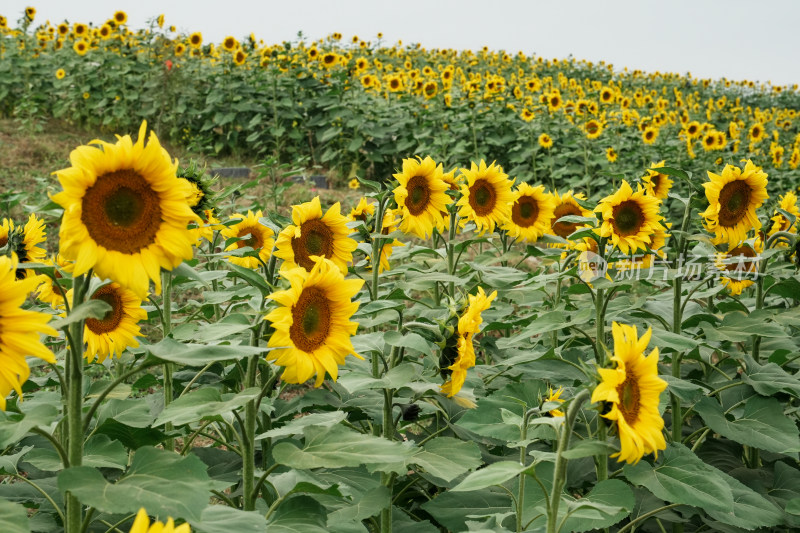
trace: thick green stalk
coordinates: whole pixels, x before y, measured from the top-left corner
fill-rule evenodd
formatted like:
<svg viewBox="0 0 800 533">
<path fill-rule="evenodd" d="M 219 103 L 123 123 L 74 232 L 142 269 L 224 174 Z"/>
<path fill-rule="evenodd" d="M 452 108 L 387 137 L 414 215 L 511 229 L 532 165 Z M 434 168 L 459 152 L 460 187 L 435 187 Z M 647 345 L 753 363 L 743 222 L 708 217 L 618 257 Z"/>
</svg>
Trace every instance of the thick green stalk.
<svg viewBox="0 0 800 533">
<path fill-rule="evenodd" d="M 584 389 L 573 398 L 569 405 L 561 431 L 554 469 L 552 490 L 551 490 L 547 524 L 547 533 L 556 533 L 558 522 L 558 511 L 560 504 L 561 496 L 566 480 L 566 468 L 568 460 L 563 457 L 563 453 L 568 450 L 573 426 L 576 417 L 581 407 L 589 398 L 589 389 Z"/>
<path fill-rule="evenodd" d="M 457 218 L 457 212 L 454 210 L 450 212 L 449 219 L 449 225 L 448 240 L 446 244 L 448 267 L 448 273 L 451 277 L 455 275 L 455 251 L 454 253 Z M 450 297 L 454 299 L 455 297 L 455 285 L 453 281 L 450 281 L 448 288 Z"/>
<path fill-rule="evenodd" d="M 372 243 L 372 247 L 371 266 L 372 270 L 371 301 L 378 300 L 378 287 L 380 266 L 380 257 L 385 239 L 377 238 L 373 238 Z M 380 234 L 382 229 L 385 207 L 385 200 L 381 197 L 377 203 L 373 233 Z"/>
<path fill-rule="evenodd" d="M 254 486 L 255 476 L 255 437 L 257 412 L 256 399 L 247 402 L 245 406 L 245 413 L 244 426 L 242 430 L 243 490 L 243 508 L 246 512 L 255 510 L 256 495 Z M 257 369 L 260 355 L 252 355 L 248 361 L 245 379 L 245 388 L 255 387 Z M 258 346 L 258 328 L 254 328 L 251 338 L 251 346 Z"/>
<path fill-rule="evenodd" d="M 163 337 L 167 338 L 171 333 L 172 276 L 170 271 L 162 271 L 162 321 Z M 163 396 L 165 409 L 172 402 L 173 396 L 173 364 L 168 362 L 163 364 Z M 164 449 L 172 451 L 175 446 L 173 437 L 167 437 L 164 444 Z M 165 433 L 170 434 L 174 429 L 173 423 L 169 422 L 165 424 Z"/>
<path fill-rule="evenodd" d="M 531 415 L 538 411 L 538 409 L 531 409 L 525 412 L 520 429 L 520 440 L 521 444 L 520 448 L 519 461 L 521 465 L 527 465 L 527 446 L 525 442 L 527 438 L 528 423 Z M 523 531 L 523 517 L 526 474 L 522 473 L 519 478 L 519 482 L 517 498 L 516 521 L 516 529 L 517 533 Z"/>
<path fill-rule="evenodd" d="M 682 314 L 681 300 L 682 290 L 682 278 L 676 275 L 673 286 L 674 291 L 673 300 L 673 333 L 681 334 Z M 682 437 L 682 429 L 683 417 L 681 403 L 680 399 L 673 393 L 671 393 L 672 431 L 672 437 L 673 441 L 680 442 Z M 676 378 L 681 378 L 681 360 L 682 354 L 676 352 L 673 356 L 672 369 L 672 376 Z"/>
</svg>

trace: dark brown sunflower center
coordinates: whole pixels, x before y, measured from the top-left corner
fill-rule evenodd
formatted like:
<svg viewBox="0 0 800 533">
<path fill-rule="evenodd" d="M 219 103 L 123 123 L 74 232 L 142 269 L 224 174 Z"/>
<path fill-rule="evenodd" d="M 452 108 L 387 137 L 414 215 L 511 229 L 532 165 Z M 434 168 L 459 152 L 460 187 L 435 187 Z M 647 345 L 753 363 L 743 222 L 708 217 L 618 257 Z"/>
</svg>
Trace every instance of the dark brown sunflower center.
<svg viewBox="0 0 800 533">
<path fill-rule="evenodd" d="M 258 230 L 258 229 L 252 226 L 248 226 L 240 229 L 237 234 L 238 238 L 247 237 L 242 239 L 237 242 L 237 248 L 250 247 L 257 251 L 264 246 L 262 235 Z"/>
<path fill-rule="evenodd" d="M 661 177 L 660 173 L 655 175 L 651 176 L 650 180 L 653 187 L 657 192 L 658 189 L 661 181 Z"/>
<path fill-rule="evenodd" d="M 645 133 L 645 136 L 648 140 L 653 138 L 654 134 L 655 133 L 651 130 L 647 130 Z"/>
<path fill-rule="evenodd" d="M 575 215 L 579 216 L 582 214 L 578 206 L 568 203 L 564 203 L 555 208 L 552 226 L 553 232 L 560 237 L 566 238 L 577 230 L 578 223 L 558 222 L 561 217 Z"/>
<path fill-rule="evenodd" d="M 488 180 L 483 179 L 479 179 L 468 189 L 470 190 L 469 203 L 472 208 L 478 216 L 485 216 L 492 213 L 497 203 L 497 194 L 493 186 Z"/>
<path fill-rule="evenodd" d="M 6 235 L 2 236 L 0 236 L 0 247 L 3 247 L 7 245 L 8 243 L 8 236 Z"/>
<path fill-rule="evenodd" d="M 321 288 L 311 287 L 303 290 L 297 302 L 292 308 L 292 324 L 290 328 L 290 338 L 296 347 L 306 352 L 311 352 L 324 344 L 329 335 L 331 327 L 331 315 L 330 302 Z"/>
<path fill-rule="evenodd" d="M 742 220 L 746 215 L 750 200 L 752 191 L 748 184 L 742 180 L 738 180 L 729 183 L 724 186 L 720 192 L 719 199 L 720 206 L 719 219 L 720 226 L 730 227 L 734 226 Z"/>
<path fill-rule="evenodd" d="M 309 271 L 313 268 L 314 262 L 310 256 L 319 256 L 330 258 L 333 256 L 333 252 L 334 238 L 333 233 L 327 225 L 319 219 L 305 221 L 301 226 L 301 234 L 299 238 L 293 238 L 291 244 L 294 254 L 296 263 Z"/>
<path fill-rule="evenodd" d="M 423 176 L 413 176 L 408 182 L 406 187 L 408 191 L 408 195 L 406 199 L 406 207 L 409 211 L 411 215 L 416 216 L 420 215 L 427 208 L 431 195 L 431 191 L 427 179 Z"/>
<path fill-rule="evenodd" d="M 751 247 L 744 245 L 735 248 L 728 253 L 725 267 L 727 271 L 743 272 L 754 272 L 756 268 L 755 262 L 747 260 L 748 259 L 756 257 L 756 253 Z"/>
<path fill-rule="evenodd" d="M 617 386 L 617 392 L 619 396 L 619 400 L 618 408 L 622 414 L 625 420 L 629 424 L 634 424 L 637 420 L 640 407 L 640 393 L 638 383 L 635 378 L 628 375 L 623 383 Z"/>
<path fill-rule="evenodd" d="M 133 170 L 127 169 L 109 173 L 98 177 L 94 185 L 88 188 L 83 197 L 81 219 L 92 239 L 102 247 L 127 254 L 132 254 L 154 243 L 162 221 L 162 215 L 159 195 L 143 177 Z"/>
<path fill-rule="evenodd" d="M 87 318 L 85 324 L 89 330 L 98 335 L 114 332 L 122 320 L 124 313 L 124 308 L 121 296 L 117 290 L 110 285 L 106 285 L 97 290 L 90 299 L 102 300 L 111 306 L 111 310 L 107 311 L 105 315 L 102 319 Z"/>
<path fill-rule="evenodd" d="M 518 226 L 526 228 L 535 224 L 537 220 L 539 212 L 539 208 L 537 200 L 530 196 L 523 196 L 512 206 L 512 221 Z"/>
<path fill-rule="evenodd" d="M 591 134 L 595 134 L 599 129 L 599 125 L 594 122 L 590 122 L 586 125 L 586 129 L 587 133 Z"/>
<path fill-rule="evenodd" d="M 631 200 L 627 200 L 613 208 L 613 216 L 612 223 L 617 234 L 621 236 L 627 236 L 635 234 L 639 232 L 644 222 L 644 215 L 641 208 L 637 202 Z"/>
</svg>

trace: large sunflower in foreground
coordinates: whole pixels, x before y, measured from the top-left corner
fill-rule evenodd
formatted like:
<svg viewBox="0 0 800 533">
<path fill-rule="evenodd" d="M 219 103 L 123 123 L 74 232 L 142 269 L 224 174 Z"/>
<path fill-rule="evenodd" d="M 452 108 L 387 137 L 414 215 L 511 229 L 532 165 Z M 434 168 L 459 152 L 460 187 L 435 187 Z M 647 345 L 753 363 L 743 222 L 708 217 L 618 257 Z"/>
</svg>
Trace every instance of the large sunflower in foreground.
<svg viewBox="0 0 800 533">
<path fill-rule="evenodd" d="M 763 245 L 760 239 L 756 239 L 753 245 L 744 243 L 730 249 L 726 252 L 716 252 L 714 260 L 714 264 L 717 270 L 721 273 L 720 282 L 723 286 L 728 288 L 733 296 L 739 296 L 745 288 L 753 285 L 758 275 L 758 264 L 760 260 L 760 254 L 763 250 Z"/>
<path fill-rule="evenodd" d="M 598 369 L 602 382 L 593 390 L 591 402 L 609 402 L 610 410 L 602 416 L 617 423 L 617 429 L 621 446 L 620 452 L 611 455 L 629 463 L 637 463 L 644 454 L 655 453 L 666 448 L 666 444 L 662 431 L 664 422 L 658 410 L 660 395 L 666 388 L 667 384 L 664 380 L 658 377 L 658 348 L 654 348 L 648 356 L 644 355 L 652 333 L 651 328 L 639 338 L 636 327 L 613 322 L 612 329 L 614 344 L 614 356 L 610 359 L 617 364 L 615 369 Z"/>
<path fill-rule="evenodd" d="M 456 352 L 456 359 L 447 369 L 450 373 L 449 380 L 441 386 L 441 392 L 451 397 L 460 391 L 465 381 L 468 369 L 475 366 L 476 360 L 473 343 L 473 336 L 479 332 L 482 321 L 481 313 L 489 308 L 492 301 L 497 295 L 496 291 L 487 296 L 482 287 L 478 287 L 478 294 L 468 296 L 468 306 L 458 321 Z"/>
<path fill-rule="evenodd" d="M 479 165 L 472 163 L 470 169 L 462 168 L 461 172 L 464 176 L 461 188 L 461 197 L 457 203 L 460 208 L 459 215 L 462 219 L 462 227 L 469 221 L 474 222 L 478 233 L 482 234 L 486 231 L 494 231 L 496 225 L 502 225 L 510 218 L 512 204 L 515 200 L 515 196 L 511 189 L 514 180 L 509 179 L 500 166 L 493 163 L 487 167 L 482 159 Z"/>
<path fill-rule="evenodd" d="M 0 256 L 0 333 L 0 405 L 0 409 L 5 410 L 6 404 L 5 398 L 13 389 L 21 397 L 23 385 L 30 375 L 30 370 L 26 361 L 26 356 L 34 356 L 51 363 L 56 362 L 52 352 L 41 343 L 39 334 L 43 333 L 48 335 L 57 336 L 57 332 L 47 324 L 51 317 L 46 314 L 25 310 L 21 308 L 30 293 L 35 290 L 39 280 L 33 277 L 21 280 L 16 280 L 17 258 L 13 257 Z"/>
<path fill-rule="evenodd" d="M 231 263 L 248 268 L 256 269 L 268 261 L 273 249 L 274 239 L 274 231 L 260 222 L 263 215 L 261 209 L 255 213 L 249 210 L 247 215 L 237 214 L 231 216 L 231 220 L 242 220 L 237 224 L 224 228 L 221 233 L 225 239 L 235 238 L 240 239 L 226 247 L 225 252 L 245 247 L 250 247 L 257 253 L 258 257 L 250 256 L 226 256 Z"/>
<path fill-rule="evenodd" d="M 156 293 L 160 293 L 160 269 L 171 270 L 191 257 L 195 238 L 188 229 L 189 222 L 197 219 L 186 202 L 189 193 L 187 181 L 176 178 L 177 160 L 173 164 L 152 130 L 145 146 L 146 122 L 142 122 L 136 144 L 127 134 L 114 144 L 93 140 L 94 146 L 80 146 L 69 155 L 72 167 L 56 172 L 64 190 L 51 198 L 65 209 L 59 234 L 60 250 L 66 259 L 75 261 L 74 275 L 83 275 L 92 268 L 98 277 L 111 279 L 132 290 L 141 298 L 147 297 L 150 279 L 155 283 Z"/>
<path fill-rule="evenodd" d="M 122 287 L 118 283 L 111 282 L 97 289 L 88 299 L 95 300 L 100 300 L 110 305 L 111 309 L 101 318 L 89 318 L 85 319 L 84 336 L 87 346 L 84 356 L 89 363 L 96 359 L 98 363 L 102 363 L 107 357 L 119 357 L 127 347 L 138 347 L 139 344 L 135 337 L 141 336 L 139 322 L 147 319 L 147 313 L 141 306 L 142 300 L 131 291 Z M 72 302 L 72 289 L 67 294 L 68 301 Z"/>
<path fill-rule="evenodd" d="M 665 161 L 663 160 L 658 163 L 652 163 L 647 171 L 647 175 L 642 177 L 642 181 L 645 185 L 648 194 L 656 197 L 662 200 L 666 199 L 673 182 L 668 175 L 658 172 L 658 167 L 665 167 Z"/>
<path fill-rule="evenodd" d="M 534 187 L 526 183 L 520 183 L 514 193 L 514 198 L 510 216 L 501 228 L 506 230 L 509 236 L 519 241 L 523 240 L 529 243 L 533 243 L 551 228 L 551 222 L 554 217 L 555 202 L 552 196 L 544 191 L 544 186 Z"/>
<path fill-rule="evenodd" d="M 316 257 L 310 272 L 301 267 L 283 271 L 282 276 L 291 284 L 289 289 L 272 293 L 268 298 L 280 305 L 265 316 L 275 329 L 267 345 L 278 349 L 269 352 L 268 359 L 285 368 L 282 375 L 283 380 L 290 383 L 303 383 L 316 374 L 315 387 L 321 385 L 327 372 L 333 379 L 337 379 L 339 365 L 343 365 L 348 354 L 356 355 L 350 337 L 356 333 L 358 323 L 349 320 L 360 304 L 350 301 L 361 290 L 364 280 L 346 280 L 337 264 L 327 259 Z"/>
<path fill-rule="evenodd" d="M 340 203 L 336 203 L 323 215 L 319 197 L 315 197 L 312 201 L 291 207 L 293 223 L 282 230 L 277 238 L 275 256 L 285 260 L 280 270 L 287 270 L 299 266 L 310 272 L 315 264 L 314 256 L 324 257 L 334 262 L 344 274 L 347 270 L 347 266 L 352 260 L 352 253 L 358 246 L 357 242 L 349 237 L 351 230 L 347 225 L 348 219 L 340 213 Z"/>
<path fill-rule="evenodd" d="M 398 185 L 393 191 L 398 207 L 402 212 L 401 231 L 414 234 L 424 239 L 433 233 L 434 228 L 441 231 L 445 225 L 443 214 L 447 215 L 447 206 L 453 201 L 446 192 L 450 186 L 443 180 L 444 173 L 441 164 L 437 165 L 429 156 L 424 159 L 403 159 L 402 172 L 392 175 L 398 181 Z"/>
<path fill-rule="evenodd" d="M 703 184 L 710 205 L 701 215 L 705 220 L 706 229 L 715 233 L 714 244 L 727 243 L 735 246 L 746 239 L 747 232 L 751 229 L 760 230 L 761 226 L 755 211 L 769 197 L 766 190 L 767 182 L 767 174 L 748 159 L 743 169 L 727 164 L 720 175 L 708 172 L 710 181 Z"/>
<path fill-rule="evenodd" d="M 623 180 L 620 189 L 615 193 L 601 200 L 595 211 L 602 213 L 603 221 L 600 231 L 600 236 L 610 238 L 612 244 L 625 254 L 632 253 L 640 250 L 644 250 L 653 243 L 653 236 L 656 231 L 663 231 L 659 209 L 661 201 L 656 197 L 647 195 L 645 190 L 639 185 L 635 193 L 627 181 Z"/>
</svg>

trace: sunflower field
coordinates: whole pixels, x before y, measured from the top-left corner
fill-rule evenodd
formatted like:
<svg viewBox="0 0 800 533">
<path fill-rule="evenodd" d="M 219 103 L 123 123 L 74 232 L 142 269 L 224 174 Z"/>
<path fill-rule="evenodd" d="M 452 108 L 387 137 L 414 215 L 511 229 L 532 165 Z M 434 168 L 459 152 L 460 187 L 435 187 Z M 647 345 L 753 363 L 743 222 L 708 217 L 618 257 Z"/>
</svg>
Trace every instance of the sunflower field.
<svg viewBox="0 0 800 533">
<path fill-rule="evenodd" d="M 795 87 L 614 70 L 613 66 L 490 51 L 460 52 L 340 36 L 267 45 L 253 36 L 206 44 L 201 33 L 178 34 L 157 16 L 146 29 L 131 29 L 122 10 L 102 24 L 38 22 L 30 7 L 13 23 L 0 15 L 0 117 L 33 132 L 58 118 L 96 138 L 73 149 L 44 181 L 48 194 L 0 190 L 5 216 L 0 224 L 0 529 L 3 533 L 376 532 L 787 531 L 800 530 L 800 255 L 797 190 L 800 159 L 800 94 Z M 324 169 L 335 183 L 351 182 L 350 204 L 313 199 L 283 206 L 283 188 L 293 175 L 309 168 Z M 222 184 L 203 163 L 175 160 L 161 142 L 184 146 L 209 158 L 230 154 L 264 162 L 258 180 Z"/>
</svg>

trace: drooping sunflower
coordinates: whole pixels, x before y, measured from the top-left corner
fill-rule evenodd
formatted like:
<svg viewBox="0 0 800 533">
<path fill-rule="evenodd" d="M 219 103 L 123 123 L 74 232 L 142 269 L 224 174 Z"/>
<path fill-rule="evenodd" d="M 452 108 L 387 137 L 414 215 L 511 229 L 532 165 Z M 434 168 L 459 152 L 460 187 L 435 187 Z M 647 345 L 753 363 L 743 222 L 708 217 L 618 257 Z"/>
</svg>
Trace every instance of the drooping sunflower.
<svg viewBox="0 0 800 533">
<path fill-rule="evenodd" d="M 526 183 L 520 183 L 515 192 L 510 216 L 501 227 L 507 231 L 509 236 L 519 241 L 533 242 L 550 230 L 555 208 L 555 201 L 551 194 L 546 193 L 543 186 L 534 187 Z"/>
<path fill-rule="evenodd" d="M 673 182 L 668 175 L 658 172 L 657 168 L 665 166 L 665 159 L 657 163 L 651 163 L 650 167 L 647 171 L 647 175 L 642 177 L 642 181 L 645 185 L 648 194 L 656 197 L 662 200 L 666 199 Z"/>
<path fill-rule="evenodd" d="M 482 159 L 478 166 L 472 161 L 470 169 L 462 168 L 463 182 L 461 189 L 461 197 L 457 203 L 462 227 L 469 221 L 475 222 L 477 233 L 482 234 L 486 231 L 494 231 L 496 225 L 502 225 L 510 218 L 512 203 L 515 199 L 514 194 L 511 190 L 514 180 L 509 179 L 500 166 L 493 163 L 487 167 Z"/>
<path fill-rule="evenodd" d="M 770 236 L 780 231 L 785 231 L 793 233 L 797 233 L 797 223 L 800 216 L 800 210 L 798 207 L 797 196 L 794 192 L 790 191 L 780 197 L 779 208 L 795 217 L 794 221 L 790 221 L 788 218 L 777 210 L 771 219 L 773 223 L 768 234 Z M 785 246 L 785 243 L 779 243 L 779 246 Z"/>
<path fill-rule="evenodd" d="M 282 375 L 283 380 L 290 383 L 303 383 L 316 374 L 315 387 L 322 385 L 326 372 L 336 381 L 338 375 L 338 367 L 344 364 L 346 355 L 351 354 L 360 358 L 355 352 L 350 339 L 356 332 L 358 323 L 349 320 L 360 304 L 351 301 L 364 284 L 363 280 L 346 279 L 337 264 L 327 259 L 315 256 L 315 262 L 309 271 L 299 267 L 283 271 L 281 275 L 291 284 L 289 289 L 273 293 L 267 297 L 280 305 L 265 316 L 275 330 L 267 344 L 278 349 L 269 352 L 268 359 L 285 368 Z"/>
<path fill-rule="evenodd" d="M 610 456 L 629 463 L 637 463 L 643 455 L 657 452 L 666 448 L 666 444 L 662 431 L 664 422 L 658 410 L 660 394 L 666 389 L 667 383 L 658 376 L 658 348 L 654 348 L 648 356 L 643 355 L 651 338 L 651 328 L 639 338 L 636 327 L 613 322 L 612 329 L 614 344 L 614 356 L 610 359 L 617 364 L 615 369 L 598 369 L 602 382 L 593 390 L 591 402 L 609 402 L 610 409 L 603 417 L 616 422 L 621 448 L 619 452 Z"/>
<path fill-rule="evenodd" d="M 402 212 L 401 231 L 414 234 L 424 239 L 433 234 L 434 229 L 441 231 L 445 224 L 443 213 L 447 214 L 447 206 L 453 201 L 446 192 L 449 186 L 443 179 L 444 174 L 441 164 L 437 165 L 429 156 L 424 159 L 403 159 L 402 172 L 392 175 L 398 181 L 398 185 L 393 191 L 398 207 Z"/>
<path fill-rule="evenodd" d="M 744 289 L 754 284 L 754 280 L 758 277 L 758 269 L 759 255 L 763 250 L 763 245 L 760 239 L 756 239 L 753 244 L 744 243 L 731 248 L 726 252 L 716 252 L 714 259 L 714 265 L 721 274 L 720 283 L 729 289 L 733 296 L 739 296 Z"/>
<path fill-rule="evenodd" d="M 645 190 L 638 184 L 636 193 L 624 179 L 620 188 L 617 192 L 602 199 L 595 211 L 601 213 L 603 221 L 600 231 L 600 235 L 611 239 L 611 243 L 621 250 L 623 254 L 633 253 L 639 250 L 645 250 L 653 241 L 654 232 L 664 229 L 660 222 L 662 218 L 659 212 L 661 201 L 656 197 L 647 195 Z"/>
<path fill-rule="evenodd" d="M 760 230 L 761 226 L 755 211 L 769 197 L 766 190 L 767 182 L 767 174 L 748 159 L 743 169 L 727 164 L 720 175 L 708 172 L 710 181 L 703 184 L 710 205 L 701 215 L 705 220 L 706 230 L 715 232 L 714 244 L 727 243 L 734 246 L 745 240 L 747 232 L 751 229 Z"/>
<path fill-rule="evenodd" d="M 149 517 L 145 509 L 140 507 L 129 533 L 191 533 L 191 528 L 188 523 L 184 523 L 176 527 L 172 518 L 168 517 L 167 522 L 163 523 L 159 521 L 154 521 L 151 526 Z"/>
<path fill-rule="evenodd" d="M 40 280 L 33 277 L 21 280 L 16 280 L 17 261 L 16 257 L 0 256 L 0 330 L 2 334 L 0 338 L 0 409 L 5 410 L 7 397 L 13 389 L 22 397 L 22 386 L 31 374 L 25 357 L 34 356 L 54 364 L 55 358 L 51 351 L 41 343 L 39 333 L 55 336 L 59 335 L 53 328 L 47 325 L 51 317 L 47 314 L 21 309 L 30 292 L 34 292 Z"/>
<path fill-rule="evenodd" d="M 115 281 L 132 290 L 141 298 L 146 298 L 150 280 L 154 280 L 156 293 L 160 293 L 160 269 L 172 269 L 191 257 L 194 237 L 188 229 L 189 222 L 197 219 L 186 202 L 190 192 L 186 181 L 176 178 L 177 160 L 173 164 L 153 131 L 145 147 L 146 123 L 142 123 L 137 141 L 133 143 L 130 136 L 119 137 L 115 144 L 96 141 L 97 146 L 80 146 L 69 155 L 72 167 L 56 172 L 63 189 L 51 198 L 65 209 L 60 231 L 60 251 L 67 260 L 75 261 L 74 275 L 81 275 L 92 269 L 98 277 Z"/>
<path fill-rule="evenodd" d="M 489 308 L 497 294 L 496 290 L 487 296 L 482 287 L 478 287 L 478 294 L 468 296 L 468 306 L 458 321 L 456 352 L 457 354 L 455 360 L 447 369 L 450 373 L 448 381 L 441 386 L 441 392 L 451 397 L 460 391 L 465 381 L 468 369 L 475 366 L 476 359 L 473 342 L 473 336 L 479 332 L 482 321 L 481 313 Z"/>
<path fill-rule="evenodd" d="M 549 233 L 560 237 L 566 239 L 581 226 L 579 223 L 567 222 L 559 222 L 561 218 L 567 216 L 574 216 L 593 217 L 593 212 L 582 207 L 577 200 L 586 200 L 584 193 L 575 193 L 571 190 L 568 191 L 560 195 L 556 190 L 552 194 L 555 205 L 554 212 Z M 553 244 L 554 247 L 564 247 L 560 244 Z"/>
<path fill-rule="evenodd" d="M 323 215 L 319 197 L 317 196 L 309 202 L 291 207 L 293 223 L 282 230 L 277 238 L 275 256 L 284 260 L 281 270 L 287 270 L 299 266 L 309 271 L 315 266 L 314 256 L 324 257 L 334 262 L 344 274 L 347 270 L 347 266 L 352 260 L 352 253 L 358 246 L 357 242 L 349 236 L 351 231 L 347 226 L 348 219 L 340 213 L 340 203 L 336 203 Z"/>
<path fill-rule="evenodd" d="M 84 337 L 87 344 L 87 348 L 83 355 L 90 364 L 96 359 L 98 363 L 102 363 L 107 357 L 119 357 L 126 348 L 140 345 L 135 337 L 142 335 L 138 323 L 147 319 L 147 313 L 141 306 L 142 300 L 131 291 L 122 287 L 118 283 L 111 282 L 99 288 L 91 295 L 90 299 L 103 301 L 111 306 L 111 310 L 107 311 L 103 319 L 87 318 L 85 322 Z M 68 301 L 72 301 L 72 289 L 67 294 Z"/>
<path fill-rule="evenodd" d="M 250 247 L 257 253 L 258 257 L 250 256 L 227 256 L 226 258 L 233 263 L 246 268 L 257 269 L 264 263 L 268 261 L 271 254 L 274 242 L 274 231 L 260 222 L 263 215 L 261 210 L 254 213 L 249 209 L 246 215 L 234 214 L 229 218 L 241 220 L 241 222 L 224 228 L 220 233 L 227 239 L 233 238 L 240 239 L 226 247 L 225 252 L 246 247 Z"/>
</svg>

